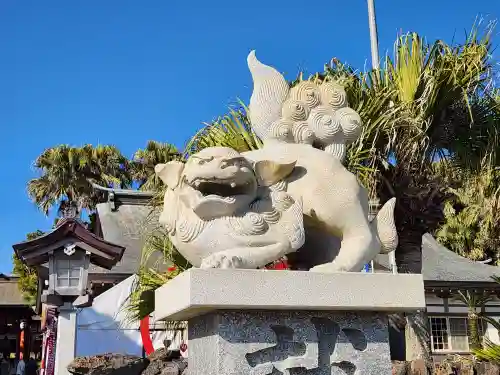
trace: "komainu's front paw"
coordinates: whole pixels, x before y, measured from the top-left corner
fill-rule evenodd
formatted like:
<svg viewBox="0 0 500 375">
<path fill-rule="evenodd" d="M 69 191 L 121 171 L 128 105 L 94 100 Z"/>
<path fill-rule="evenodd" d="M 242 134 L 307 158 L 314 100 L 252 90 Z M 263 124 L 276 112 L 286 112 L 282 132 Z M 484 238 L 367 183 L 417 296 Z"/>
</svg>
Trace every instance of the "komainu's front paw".
<svg viewBox="0 0 500 375">
<path fill-rule="evenodd" d="M 223 253 L 216 253 L 209 256 L 202 261 L 200 268 L 204 269 L 209 268 L 220 268 L 224 269 L 235 268 L 241 268 L 243 262 L 241 258 Z"/>
</svg>

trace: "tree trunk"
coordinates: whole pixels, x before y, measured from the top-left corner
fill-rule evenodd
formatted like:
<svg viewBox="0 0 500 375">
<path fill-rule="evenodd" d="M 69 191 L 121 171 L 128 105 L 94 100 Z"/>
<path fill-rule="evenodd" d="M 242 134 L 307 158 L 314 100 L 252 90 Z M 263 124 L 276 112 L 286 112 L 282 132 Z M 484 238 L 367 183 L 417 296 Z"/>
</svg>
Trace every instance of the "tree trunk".
<svg viewBox="0 0 500 375">
<path fill-rule="evenodd" d="M 432 363 L 432 357 L 430 347 L 430 341 L 428 317 L 425 311 L 421 310 L 407 315 L 406 318 L 407 322 L 405 331 L 406 345 L 406 360 L 411 361 L 419 359 L 425 360 L 429 368 Z"/>
<path fill-rule="evenodd" d="M 441 187 L 431 171 L 427 171 L 419 165 L 412 166 L 402 163 L 382 171 L 382 183 L 379 187 L 378 194 L 383 202 L 395 196 L 396 197 L 395 218 L 399 241 L 398 247 L 395 254 L 399 273 L 409 273 L 422 274 L 422 236 L 427 233 L 434 233 L 442 219 L 442 200 Z M 430 347 L 430 338 L 427 315 L 425 309 L 406 315 L 407 321 L 405 333 L 406 341 L 406 354 L 407 360 L 424 359 L 428 368 L 432 368 L 432 359 Z"/>
<path fill-rule="evenodd" d="M 470 341 L 469 344 L 471 350 L 478 349 L 482 347 L 481 339 L 479 333 L 478 327 L 479 323 L 479 317 L 474 308 L 473 310 L 470 309 L 468 313 L 468 317 L 467 321 Z"/>
<path fill-rule="evenodd" d="M 429 366 L 432 362 L 430 347 L 430 339 L 428 323 L 428 318 L 424 309 L 413 313 L 407 314 L 406 318 L 407 322 L 405 333 L 406 341 L 406 359 L 409 361 L 420 359 L 424 359 Z M 406 232 L 400 234 L 400 245 L 396 253 L 396 259 L 398 266 L 399 273 L 421 273 L 422 269 L 422 254 L 421 250 L 422 238 L 420 234 Z"/>
</svg>

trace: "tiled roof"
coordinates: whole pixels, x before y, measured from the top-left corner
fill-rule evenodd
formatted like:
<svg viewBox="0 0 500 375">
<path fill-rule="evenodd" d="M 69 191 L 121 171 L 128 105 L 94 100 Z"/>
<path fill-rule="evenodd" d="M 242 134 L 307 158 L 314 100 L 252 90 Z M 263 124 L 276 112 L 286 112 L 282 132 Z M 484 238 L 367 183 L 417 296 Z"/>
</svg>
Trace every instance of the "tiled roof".
<svg viewBox="0 0 500 375">
<path fill-rule="evenodd" d="M 500 275 L 500 267 L 474 262 L 459 255 L 439 244 L 430 234 L 423 235 L 423 242 L 422 246 L 423 252 L 423 266 L 422 273 L 425 281 L 440 281 L 451 282 L 455 281 L 470 282 L 492 282 L 491 276 L 496 275 Z"/>
<path fill-rule="evenodd" d="M 16 277 L 9 277 L 8 280 L 4 278 L 0 279 L 0 306 L 4 305 L 15 306 L 20 306 L 27 305 L 22 296 L 22 294 L 18 288 L 17 282 L 18 278 Z"/>
<path fill-rule="evenodd" d="M 110 269 L 121 259 L 124 251 L 124 247 L 104 240 L 89 231 L 82 221 L 75 218 L 67 218 L 60 221 L 52 231 L 34 239 L 15 244 L 13 246 L 15 253 L 26 265 L 31 266 L 41 265 L 47 262 L 52 251 L 63 246 L 62 241 L 71 239 L 82 246 L 90 255 L 90 260 L 93 264 L 97 264 L 102 267 Z"/>
<path fill-rule="evenodd" d="M 148 196 L 151 200 L 152 194 L 126 190 L 113 190 L 113 201 L 97 204 L 97 212 L 104 240 L 121 245 L 125 247 L 125 251 L 121 260 L 110 271 L 96 266 L 91 266 L 89 270 L 90 274 L 100 274 L 105 273 L 130 275 L 137 272 L 141 263 L 142 255 L 142 251 L 148 236 L 154 230 L 159 228 L 158 220 L 159 212 L 153 211 L 151 207 L 147 205 Z M 156 254 L 148 259 L 148 263 L 157 265 L 162 259 L 161 254 Z M 164 265 L 158 265 L 161 269 Z"/>
<path fill-rule="evenodd" d="M 455 253 L 438 243 L 431 234 L 425 234 L 422 238 L 422 272 L 424 280 L 428 282 L 493 282 L 491 276 L 496 275 L 500 275 L 500 267 L 474 262 Z M 378 255 L 376 262 L 384 268 L 389 268 L 388 258 L 387 255 Z"/>
</svg>

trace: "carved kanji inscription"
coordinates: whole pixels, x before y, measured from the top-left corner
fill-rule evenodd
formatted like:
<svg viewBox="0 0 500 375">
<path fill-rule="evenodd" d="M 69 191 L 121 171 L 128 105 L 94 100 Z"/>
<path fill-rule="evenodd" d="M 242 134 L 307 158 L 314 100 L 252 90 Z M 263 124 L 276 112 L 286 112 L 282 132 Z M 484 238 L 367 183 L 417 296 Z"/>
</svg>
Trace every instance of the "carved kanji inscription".
<svg viewBox="0 0 500 375">
<path fill-rule="evenodd" d="M 340 338 L 344 342 L 348 342 L 354 350 L 361 352 L 367 348 L 367 340 L 365 335 L 361 330 L 352 328 L 341 328 L 333 319 L 314 317 L 309 320 L 314 327 L 317 337 L 317 342 L 302 342 L 296 339 L 294 329 L 284 325 L 273 325 L 269 326 L 276 336 L 276 345 L 246 354 L 246 359 L 252 370 L 252 375 L 325 375 L 340 374 L 355 375 L 356 367 L 351 358 L 338 358 L 340 353 L 334 354 Z M 301 365 L 301 361 L 311 363 L 305 356 L 310 352 L 317 353 L 317 365 L 313 368 L 309 365 Z M 308 352 L 309 345 L 317 345 L 317 350 Z"/>
</svg>

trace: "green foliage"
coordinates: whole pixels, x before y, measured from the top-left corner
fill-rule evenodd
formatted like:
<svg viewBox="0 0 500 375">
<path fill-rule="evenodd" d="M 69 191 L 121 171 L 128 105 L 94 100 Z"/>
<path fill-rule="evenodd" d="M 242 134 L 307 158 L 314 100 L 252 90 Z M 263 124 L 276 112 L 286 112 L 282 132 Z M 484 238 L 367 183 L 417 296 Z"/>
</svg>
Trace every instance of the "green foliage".
<svg viewBox="0 0 500 375">
<path fill-rule="evenodd" d="M 475 27 L 463 44 L 450 45 L 440 41 L 429 44 L 415 33 L 404 35 L 396 40 L 393 58 L 387 57 L 380 72 L 370 72 L 369 86 L 364 91 L 373 90 L 374 95 L 383 95 L 388 105 L 377 109 L 378 113 L 373 116 L 366 112 L 362 118 L 366 129 L 359 141 L 363 148 L 374 149 L 365 164 L 373 166 L 376 171 L 373 175 L 371 192 L 376 192 L 382 202 L 391 197 L 396 197 L 395 217 L 399 238 L 399 244 L 396 256 L 400 272 L 421 272 L 421 241 L 423 233 L 435 231 L 443 220 L 442 202 L 448 193 L 442 182 L 442 177 L 457 170 L 472 171 L 479 170 L 486 160 L 494 160 L 494 155 L 499 146 L 497 138 L 485 135 L 496 134 L 500 123 L 490 105 L 488 86 L 492 70 L 490 54 L 491 28 L 481 36 Z M 433 172 L 433 163 L 439 157 L 448 167 L 437 177 Z M 374 119 L 378 124 L 373 128 L 369 127 Z"/>
<path fill-rule="evenodd" d="M 182 156 L 173 145 L 166 143 L 162 143 L 154 141 L 149 141 L 147 144 L 145 149 L 140 149 L 136 151 L 130 164 L 131 175 L 132 179 L 138 183 L 141 190 L 150 191 L 155 191 L 159 189 L 161 185 L 161 182 L 155 173 L 154 169 L 157 164 L 163 163 L 167 163 L 173 160 L 179 160 Z"/>
<path fill-rule="evenodd" d="M 495 344 L 490 339 L 484 339 L 484 343 L 482 348 L 473 349 L 471 352 L 478 360 L 483 361 L 491 362 L 493 363 L 500 364 L 500 345 Z"/>
<path fill-rule="evenodd" d="M 176 250 L 169 238 L 164 227 L 157 222 L 156 210 L 163 206 L 164 186 L 156 192 L 154 197 L 150 202 L 151 213 L 142 224 L 143 228 L 142 232 L 145 234 L 145 242 L 142 252 L 141 266 L 137 274 L 138 277 L 126 306 L 127 316 L 128 320 L 133 321 L 139 320 L 150 314 L 154 311 L 154 291 L 161 286 L 185 270 L 191 268 L 191 264 Z"/>
<path fill-rule="evenodd" d="M 139 320 L 150 314 L 154 311 L 154 291 L 161 286 L 182 272 L 192 267 L 187 260 L 176 250 L 165 231 L 161 228 L 157 228 L 148 233 L 148 237 L 143 252 L 143 257 L 136 284 L 131 294 L 127 305 L 128 319 L 132 321 Z M 160 252 L 162 256 L 160 264 L 151 265 L 149 261 Z"/>
<path fill-rule="evenodd" d="M 483 361 L 491 362 L 496 364 L 500 364 L 500 345 L 494 343 L 490 340 L 488 338 L 484 338 L 483 341 L 482 346 L 472 348 L 471 352 L 478 360 Z M 487 316 L 481 315 L 481 319 L 487 323 L 491 325 L 500 333 L 500 323 L 496 320 L 492 318 Z"/>
<path fill-rule="evenodd" d="M 445 204 L 444 209 L 445 221 L 436 233 L 436 237 L 442 244 L 460 255 L 476 260 L 491 258 L 498 264 L 500 260 L 500 212 L 499 208 L 500 190 L 500 168 L 495 168 L 486 167 L 478 174 L 460 175 L 460 188 L 449 188 L 453 196 Z"/>
<path fill-rule="evenodd" d="M 129 162 L 115 146 L 98 146 L 86 145 L 82 147 L 71 147 L 67 145 L 59 145 L 45 150 L 36 160 L 34 166 L 41 176 L 28 181 L 28 194 L 46 215 L 53 206 L 59 205 L 58 208 L 65 208 L 64 205 L 73 205 L 79 214 L 84 209 L 93 210 L 99 199 L 99 193 L 92 187 L 93 183 L 105 186 L 128 187 L 132 184 L 129 169 Z"/>
<path fill-rule="evenodd" d="M 27 304 L 34 305 L 36 302 L 38 283 L 38 277 L 35 269 L 27 266 L 19 259 L 15 253 L 13 253 L 12 258 L 13 266 L 13 270 L 12 272 L 14 275 L 19 277 L 18 282 L 18 287 L 21 292 L 23 297 Z M 43 235 L 45 233 L 37 229 L 37 231 L 33 232 L 27 234 L 26 239 L 29 241 L 37 238 Z"/>
<path fill-rule="evenodd" d="M 232 148 L 240 152 L 251 151 L 262 147 L 262 143 L 252 130 L 247 114 L 248 110 L 244 104 L 240 102 L 240 108 L 236 109 L 230 109 L 229 114 L 220 117 L 210 123 L 206 123 L 204 127 L 194 135 L 188 143 L 185 149 L 185 155 L 186 157 L 208 147 L 219 146 L 223 146 Z"/>
<path fill-rule="evenodd" d="M 317 82 L 334 80 L 344 85 L 351 107 L 358 111 L 363 122 L 363 131 L 358 141 L 349 147 L 347 162 L 348 168 L 358 175 L 374 197 L 381 190 L 391 190 L 383 195 L 395 196 L 399 190 L 420 181 L 408 182 L 408 176 L 422 174 L 432 176 L 431 167 L 437 156 L 449 161 L 447 173 L 454 167 L 465 169 L 480 168 L 480 162 L 495 152 L 499 144 L 494 135 L 498 131 L 499 120 L 492 109 L 494 105 L 491 99 L 490 78 L 492 69 L 490 53 L 491 45 L 490 41 L 494 25 L 489 25 L 483 34 L 479 35 L 479 27 L 473 27 L 464 43 L 452 45 L 439 41 L 429 44 L 416 33 L 409 33 L 398 38 L 395 43 L 393 56 L 386 56 L 380 70 L 360 72 L 334 58 L 325 68 L 324 72 L 311 75 L 308 79 Z M 301 73 L 292 85 L 303 79 Z M 387 162 L 394 158 L 395 166 Z M 425 178 L 421 183 L 428 186 Z"/>
</svg>

